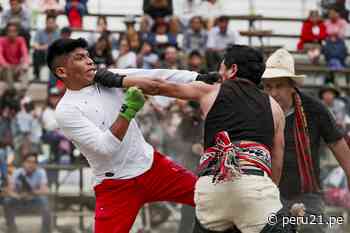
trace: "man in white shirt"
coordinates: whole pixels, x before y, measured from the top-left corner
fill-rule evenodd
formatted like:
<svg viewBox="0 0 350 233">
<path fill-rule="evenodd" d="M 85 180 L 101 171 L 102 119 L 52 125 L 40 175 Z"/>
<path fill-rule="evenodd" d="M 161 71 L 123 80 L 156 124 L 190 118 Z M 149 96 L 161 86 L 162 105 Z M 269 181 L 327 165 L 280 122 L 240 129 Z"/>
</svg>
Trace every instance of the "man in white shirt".
<svg viewBox="0 0 350 233">
<path fill-rule="evenodd" d="M 229 45 L 240 44 L 240 36 L 238 32 L 234 30 L 229 29 L 229 18 L 226 16 L 219 16 L 217 26 L 213 27 L 208 33 L 207 48 L 207 53 L 206 57 L 207 57 L 208 66 L 209 70 L 216 70 L 223 58 L 224 52 Z"/>
<path fill-rule="evenodd" d="M 128 233 L 140 208 L 145 202 L 164 201 L 172 201 L 193 206 L 194 185 L 196 181 L 195 175 L 163 156 L 144 140 L 143 136 L 136 122 L 133 118 L 144 103 L 143 97 L 139 90 L 129 89 L 124 97 L 121 87 L 130 87 L 136 84 L 146 92 L 152 94 L 154 85 L 149 85 L 149 82 L 141 82 L 146 78 L 123 77 L 106 70 L 97 71 L 86 49 L 87 45 L 86 41 L 82 39 L 59 39 L 50 46 L 47 59 L 51 70 L 65 85 L 67 90 L 57 106 L 55 111 L 58 124 L 65 135 L 69 139 L 77 146 L 88 161 L 96 178 L 94 188 L 96 197 L 95 220 L 95 233 Z M 197 73 L 188 71 L 151 70 L 140 72 L 136 70 L 116 70 L 121 74 L 140 74 L 151 77 L 165 77 L 172 81 L 188 82 L 202 79 Z"/>
</svg>

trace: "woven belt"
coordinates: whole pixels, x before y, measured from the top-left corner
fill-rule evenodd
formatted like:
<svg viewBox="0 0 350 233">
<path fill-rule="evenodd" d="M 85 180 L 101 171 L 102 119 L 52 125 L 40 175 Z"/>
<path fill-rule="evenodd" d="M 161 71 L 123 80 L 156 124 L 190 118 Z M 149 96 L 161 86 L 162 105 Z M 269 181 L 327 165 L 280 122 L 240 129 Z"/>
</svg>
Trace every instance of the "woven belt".
<svg viewBox="0 0 350 233">
<path fill-rule="evenodd" d="M 250 175 L 264 176 L 264 172 L 262 170 L 252 169 L 242 169 L 243 174 Z"/>
</svg>

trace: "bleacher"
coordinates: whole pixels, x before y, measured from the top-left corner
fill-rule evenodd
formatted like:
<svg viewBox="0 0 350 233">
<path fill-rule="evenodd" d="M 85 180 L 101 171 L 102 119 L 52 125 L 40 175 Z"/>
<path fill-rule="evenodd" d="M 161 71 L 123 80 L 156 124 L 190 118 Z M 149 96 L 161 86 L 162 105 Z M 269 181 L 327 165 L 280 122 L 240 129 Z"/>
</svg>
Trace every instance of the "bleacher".
<svg viewBox="0 0 350 233">
<path fill-rule="evenodd" d="M 308 64 L 307 54 L 296 51 L 296 45 L 298 41 L 302 22 L 305 18 L 309 9 L 315 9 L 317 6 L 317 1 L 294 1 L 280 5 L 278 0 L 272 0 L 267 2 L 262 0 L 253 1 L 255 8 L 251 7 L 247 1 L 238 4 L 236 1 L 224 0 L 222 2 L 225 7 L 222 13 L 230 17 L 230 27 L 241 32 L 243 43 L 258 47 L 264 50 L 266 57 L 277 48 L 282 47 L 286 48 L 295 55 L 297 65 L 296 72 L 309 74 L 310 78 L 305 82 L 305 88 L 315 91 L 323 82 L 327 77 L 341 77 L 335 81 L 340 80 L 338 84 L 340 88 L 347 89 L 349 70 L 336 71 L 332 71 L 327 68 L 324 63 L 317 65 L 312 65 Z M 95 0 L 97 1 L 89 1 L 89 14 L 84 17 L 84 26 L 82 30 L 73 30 L 73 38 L 82 37 L 88 37 L 89 33 L 94 32 L 96 27 L 96 20 L 99 15 L 103 15 L 107 17 L 109 28 L 117 39 L 120 32 L 125 31 L 125 26 L 123 22 L 124 17 L 131 14 L 140 17 L 142 14 L 142 1 L 140 0 L 121 4 L 117 1 Z M 36 25 L 32 30 L 32 36 L 38 28 L 43 28 L 45 24 L 45 14 L 39 14 Z M 41 99 L 47 96 L 37 91 L 40 85 L 36 85 L 31 92 L 34 99 Z M 60 15 L 57 20 L 60 27 L 68 25 L 68 21 L 64 15 Z M 174 5 L 175 15 L 182 0 L 174 0 Z M 350 36 L 347 35 L 346 43 L 350 46 Z M 135 27 L 138 28 L 138 22 Z M 229 9 L 235 9 L 234 11 Z M 348 33 L 350 35 L 350 29 Z"/>
</svg>

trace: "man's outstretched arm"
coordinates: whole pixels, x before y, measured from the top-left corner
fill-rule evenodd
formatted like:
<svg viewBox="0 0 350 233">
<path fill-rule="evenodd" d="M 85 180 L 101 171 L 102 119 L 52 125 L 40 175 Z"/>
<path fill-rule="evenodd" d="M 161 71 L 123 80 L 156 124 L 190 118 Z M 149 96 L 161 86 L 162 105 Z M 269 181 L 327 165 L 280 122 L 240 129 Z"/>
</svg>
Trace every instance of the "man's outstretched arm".
<svg viewBox="0 0 350 233">
<path fill-rule="evenodd" d="M 210 84 L 212 84 L 221 80 L 220 76 L 217 72 L 213 72 L 208 74 L 199 74 L 195 72 L 184 70 L 178 70 L 156 69 L 151 70 L 143 69 L 111 69 L 109 70 L 105 69 L 101 69 L 96 72 L 95 77 L 95 82 L 106 87 L 113 88 L 120 88 L 124 87 L 123 82 L 125 77 L 135 78 L 136 77 L 141 77 L 146 80 L 148 79 L 152 79 L 156 77 L 159 79 L 166 80 L 167 82 L 182 83 L 188 83 L 194 81 L 201 81 Z"/>
<path fill-rule="evenodd" d="M 123 75 L 131 77 L 142 77 L 147 79 L 151 79 L 155 77 L 171 82 L 182 83 L 188 83 L 196 80 L 196 79 L 199 74 L 196 72 L 186 70 L 166 69 L 140 69 L 135 68 L 131 69 L 109 69 L 111 72 L 116 74 Z"/>
</svg>

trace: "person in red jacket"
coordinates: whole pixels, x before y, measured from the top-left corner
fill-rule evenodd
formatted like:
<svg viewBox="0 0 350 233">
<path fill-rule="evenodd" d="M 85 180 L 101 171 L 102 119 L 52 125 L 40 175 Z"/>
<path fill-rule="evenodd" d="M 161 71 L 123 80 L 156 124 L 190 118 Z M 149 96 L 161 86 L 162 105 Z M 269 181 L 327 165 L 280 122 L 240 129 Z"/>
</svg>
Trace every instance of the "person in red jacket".
<svg viewBox="0 0 350 233">
<path fill-rule="evenodd" d="M 320 43 L 327 37 L 326 28 L 323 21 L 319 15 L 318 11 L 314 10 L 310 11 L 309 16 L 303 23 L 302 28 L 300 39 L 298 45 L 298 50 L 303 50 L 304 48 L 304 44 L 307 43 Z"/>
<path fill-rule="evenodd" d="M 324 23 L 319 14 L 317 10 L 311 10 L 307 19 L 303 22 L 301 34 L 297 47 L 299 51 L 307 51 L 309 56 L 310 60 L 314 62 L 318 61 L 318 59 L 320 55 L 321 46 L 320 45 L 325 38 L 327 37 L 326 28 Z"/>
<path fill-rule="evenodd" d="M 6 83 L 6 85 L 13 89 L 15 81 L 22 81 L 19 88 L 23 90 L 26 89 L 28 82 L 27 76 L 27 72 L 29 65 L 29 54 L 27 46 L 24 38 L 18 35 L 19 30 L 19 26 L 15 23 L 9 22 L 5 29 L 6 35 L 0 38 L 0 80 L 4 80 Z"/>
</svg>

